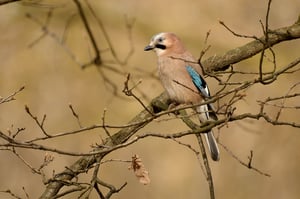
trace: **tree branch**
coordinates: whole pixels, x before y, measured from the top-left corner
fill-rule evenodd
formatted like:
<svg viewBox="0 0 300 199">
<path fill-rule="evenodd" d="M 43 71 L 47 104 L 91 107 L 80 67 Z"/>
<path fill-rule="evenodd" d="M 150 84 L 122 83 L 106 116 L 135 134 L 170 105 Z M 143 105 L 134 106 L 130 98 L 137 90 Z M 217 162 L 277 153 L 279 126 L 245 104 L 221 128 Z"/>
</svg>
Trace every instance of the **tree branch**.
<svg viewBox="0 0 300 199">
<path fill-rule="evenodd" d="M 85 156 L 79 159 L 68 168 L 62 172 L 57 174 L 51 179 L 50 179 L 44 192 L 41 198 L 50 198 L 56 195 L 64 185 L 64 181 L 68 181 L 91 168 L 95 163 L 100 161 L 107 154 L 115 149 L 130 145 L 138 140 L 138 138 L 128 142 L 125 142 L 139 130 L 156 118 L 156 117 L 149 113 L 159 113 L 162 111 L 167 109 L 168 100 L 165 93 L 153 100 L 151 105 L 141 112 L 129 122 L 129 124 L 134 123 L 138 125 L 129 125 L 110 137 L 107 137 L 102 145 L 92 151 L 90 156 Z M 265 41 L 263 36 L 259 40 L 255 40 L 245 45 L 229 51 L 223 55 L 210 57 L 202 63 L 204 67 L 214 71 L 223 70 L 225 66 L 236 63 L 240 61 L 248 58 L 260 52 L 266 48 L 266 46 L 272 46 L 281 42 L 300 38 L 300 23 L 297 23 L 291 26 L 268 32 L 268 45 L 263 45 L 260 40 Z M 264 105 L 261 103 L 261 111 L 257 114 L 246 113 L 236 116 L 229 115 L 229 118 L 225 118 L 214 122 L 209 123 L 203 126 L 199 132 L 206 131 L 211 128 L 224 123 L 247 118 L 255 119 L 264 118 L 267 122 L 276 124 L 277 125 L 287 125 L 296 127 L 300 127 L 298 124 L 276 121 L 273 120 L 263 112 Z M 275 80 L 277 76 L 283 73 L 294 66 L 299 63 L 298 59 L 292 63 L 281 69 L 269 75 L 263 77 L 264 80 Z M 255 83 L 259 82 L 259 79 L 255 79 L 251 81 L 246 81 L 236 88 L 228 92 L 230 93 L 235 92 L 247 88 Z M 214 196 L 213 189 L 212 177 L 208 177 L 208 180 L 212 197 Z M 210 170 L 208 163 L 206 166 L 207 173 Z M 141 138 L 146 137 L 151 135 L 138 136 Z M 195 134 L 196 130 L 188 133 L 191 134 Z M 168 136 L 174 138 L 176 134 Z M 219 98 L 225 95 L 224 93 L 219 96 Z M 152 135 L 155 136 L 161 137 L 158 135 Z"/>
<path fill-rule="evenodd" d="M 231 50 L 221 55 L 212 56 L 204 61 L 202 63 L 206 70 L 211 71 L 220 71 L 225 70 L 230 66 L 228 65 L 234 64 L 241 61 L 249 58 L 263 51 L 264 49 L 272 46 L 282 42 L 300 38 L 300 17 L 294 25 L 273 30 L 269 30 L 268 34 L 268 43 L 265 45 L 261 42 L 266 40 L 265 35 L 257 39 L 237 48 Z M 224 24 L 223 21 L 219 23 Z"/>
<path fill-rule="evenodd" d="M 99 163 L 103 157 L 108 153 L 106 151 L 105 153 L 101 153 L 94 155 L 89 156 L 85 156 L 81 158 L 71 165 L 69 169 L 67 169 L 60 173 L 54 176 L 54 179 L 50 181 L 41 197 L 39 198 L 50 198 L 56 195 L 59 191 L 64 185 L 63 181 L 70 180 L 79 174 L 84 172 L 95 163 L 96 163 L 98 159 Z M 115 145 L 124 143 L 125 142 L 140 129 L 152 121 L 152 119 L 144 123 L 140 123 L 140 125 L 130 126 L 122 129 L 118 132 L 105 140 L 103 144 L 106 147 L 110 147 Z M 162 94 L 153 100 L 153 102 L 150 106 L 146 107 L 153 112 L 154 110 L 159 111 L 164 110 L 158 104 L 165 104 L 168 100 L 166 95 Z M 151 117 L 154 119 L 150 113 L 146 110 L 141 112 L 128 123 L 135 123 L 146 119 Z M 94 150 L 102 150 L 100 148 Z"/>
<path fill-rule="evenodd" d="M 78 1 L 80 0 L 73 0 L 77 7 L 79 12 L 79 14 L 83 22 L 85 28 L 92 43 L 93 48 L 95 52 L 95 57 L 93 61 L 93 64 L 99 65 L 98 66 L 102 64 L 102 60 L 100 55 L 100 51 L 97 43 L 95 39 L 95 37 L 91 29 L 87 19 L 80 2 Z"/>
<path fill-rule="evenodd" d="M 0 0 L 0 6 L 6 4 L 20 1 L 21 0 Z"/>
</svg>

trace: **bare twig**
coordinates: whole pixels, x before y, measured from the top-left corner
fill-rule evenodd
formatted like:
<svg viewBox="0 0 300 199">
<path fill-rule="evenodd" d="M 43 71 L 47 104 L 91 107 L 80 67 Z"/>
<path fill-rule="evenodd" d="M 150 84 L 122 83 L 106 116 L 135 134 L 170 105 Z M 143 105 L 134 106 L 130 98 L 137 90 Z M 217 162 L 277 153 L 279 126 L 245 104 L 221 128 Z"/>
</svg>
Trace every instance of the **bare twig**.
<svg viewBox="0 0 300 199">
<path fill-rule="evenodd" d="M 10 151 L 24 163 L 33 173 L 39 174 L 41 175 L 40 171 L 36 169 L 32 166 L 18 153 L 17 152 L 13 146 Z"/>
<path fill-rule="evenodd" d="M 105 121 L 105 117 L 106 115 L 107 109 L 104 109 L 103 111 L 103 115 L 101 119 L 102 119 L 102 123 L 104 131 L 106 132 L 107 136 L 111 138 L 111 135 L 106 127 Z"/>
<path fill-rule="evenodd" d="M 124 183 L 121 187 L 117 188 L 114 187 L 114 186 L 102 181 L 98 178 L 97 181 L 97 183 L 109 189 L 109 191 L 103 199 L 109 199 L 112 195 L 121 191 L 127 184 L 127 182 Z"/>
<path fill-rule="evenodd" d="M 248 43 L 240 47 L 230 50 L 225 53 L 221 55 L 216 55 L 209 58 L 203 61 L 202 63 L 206 70 L 211 71 L 221 71 L 228 68 L 229 65 L 234 64 L 238 62 L 249 58 L 261 52 L 265 47 L 261 41 L 265 41 L 265 36 L 258 38 L 254 36 L 250 36 L 250 38 L 254 38 L 254 41 Z M 268 42 L 267 46 L 272 46 L 281 42 L 300 38 L 300 23 L 294 23 L 293 25 L 286 27 L 268 31 Z"/>
<path fill-rule="evenodd" d="M 78 62 L 74 53 L 65 45 L 60 37 L 55 33 L 49 30 L 48 26 L 47 26 L 43 23 L 40 20 L 29 13 L 28 14 L 27 12 L 26 17 L 30 19 L 34 22 L 41 27 L 41 31 L 44 33 L 37 39 L 34 41 L 40 41 L 40 39 L 39 38 L 43 37 L 44 34 L 48 36 L 54 40 L 58 45 L 60 45 L 70 58 L 76 63 L 81 66 L 82 64 Z M 28 46 L 31 47 L 32 47 L 33 42 Z"/>
<path fill-rule="evenodd" d="M 130 48 L 128 53 L 125 59 L 123 60 L 120 59 L 112 43 L 111 38 L 108 33 L 100 17 L 98 17 L 98 16 L 91 5 L 88 0 L 85 0 L 86 3 L 91 13 L 96 20 L 106 41 L 108 45 L 112 55 L 117 63 L 121 65 L 126 65 L 129 59 L 132 55 L 134 53 L 134 49 L 133 44 L 132 35 L 131 31 L 134 24 L 135 20 L 132 20 L 130 23 L 126 17 L 125 18 L 125 23 L 128 33 L 129 40 L 130 44 Z"/>
<path fill-rule="evenodd" d="M 14 193 L 10 190 L 9 189 L 7 190 L 1 190 L 0 192 L 9 194 L 11 197 L 18 199 L 22 199 L 22 197 L 20 197 Z"/>
<path fill-rule="evenodd" d="M 94 187 L 96 189 L 100 197 L 100 199 L 103 195 L 100 191 L 97 186 L 98 173 L 99 171 L 101 158 L 99 157 L 97 157 L 95 165 L 94 170 L 91 181 L 90 186 L 88 186 L 86 190 L 85 190 L 80 194 L 79 198 L 85 195 L 85 198 L 89 198 L 90 195 Z"/>
<path fill-rule="evenodd" d="M 23 128 L 17 128 L 16 132 L 14 133 L 13 134 L 12 130 L 8 129 L 9 136 L 11 136 L 13 138 L 17 137 L 20 133 L 25 131 L 27 129 Z M 13 124 L 12 127 L 13 129 Z"/>
<path fill-rule="evenodd" d="M 29 195 L 26 190 L 25 187 L 22 187 L 22 189 L 27 199 L 31 198 L 29 196 Z"/>
<path fill-rule="evenodd" d="M 40 21 L 36 20 L 36 22 L 38 22 L 41 27 L 48 27 L 48 26 L 50 22 L 52 17 L 53 9 L 49 9 L 45 22 L 46 23 L 41 23 Z M 42 34 L 28 45 L 29 48 L 32 48 L 37 44 L 45 37 L 46 37 L 48 33 L 49 32 L 45 31 L 43 32 L 42 33 Z M 27 17 L 30 18 L 31 18 L 31 15 L 27 14 Z"/>
<path fill-rule="evenodd" d="M 253 152 L 251 149 L 250 154 L 251 155 L 247 158 L 249 159 L 248 163 L 244 162 L 231 151 L 228 147 L 223 144 L 219 142 L 219 145 L 223 147 L 230 155 L 242 165 L 248 168 L 249 169 L 256 171 L 258 173 L 267 177 L 271 177 L 271 175 L 267 173 L 263 172 L 260 170 L 252 166 L 253 156 Z"/>
<path fill-rule="evenodd" d="M 265 36 L 265 40 L 261 42 L 264 46 L 263 50 L 262 50 L 259 62 L 259 79 L 261 83 L 265 85 L 273 82 L 271 81 L 263 81 L 263 64 L 265 53 L 265 49 L 269 48 L 273 55 L 274 61 L 274 63 L 276 63 L 275 58 L 275 54 L 271 48 L 271 46 L 269 44 L 269 18 L 270 8 L 272 0 L 269 0 L 268 3 L 266 15 L 265 24 L 265 30 L 263 24 L 261 23 L 262 24 L 262 28 Z M 274 64 L 274 70 L 276 70 L 276 64 Z"/>
<path fill-rule="evenodd" d="M 25 107 L 25 109 L 28 114 L 36 123 L 40 128 L 45 136 L 50 137 L 52 136 L 48 134 L 44 128 L 44 123 L 46 118 L 46 114 L 44 114 L 41 123 L 38 119 L 38 118 L 31 113 L 29 108 L 26 104 Z"/>
<path fill-rule="evenodd" d="M 95 54 L 95 56 L 93 60 L 93 64 L 100 66 L 102 63 L 102 61 L 98 44 L 97 43 L 94 35 L 91 29 L 88 21 L 82 7 L 81 2 L 80 4 L 79 0 L 73 0 L 77 7 L 78 8 L 79 14 L 81 18 L 88 35 L 91 41 Z"/>
<path fill-rule="evenodd" d="M 15 96 L 23 90 L 25 89 L 25 86 L 22 86 L 22 87 L 8 96 L 6 97 L 1 97 L 0 95 L 0 105 L 3 103 L 5 103 L 15 100 Z"/>
<path fill-rule="evenodd" d="M 201 160 L 202 162 L 202 156 L 200 155 L 201 153 L 195 149 L 189 144 L 184 143 L 174 138 L 173 139 L 174 141 L 181 145 L 186 147 L 195 153 L 196 156 L 199 163 L 200 167 L 203 172 L 204 175 L 207 179 L 207 175 L 205 171 L 204 166 L 203 167 Z"/>
<path fill-rule="evenodd" d="M 129 84 L 130 77 L 130 73 L 128 73 L 127 78 L 124 83 L 123 94 L 124 92 L 127 96 L 131 96 L 135 98 L 133 99 L 136 99 L 143 107 L 146 111 L 152 115 L 154 115 L 141 100 L 140 98 L 139 98 L 132 92 L 134 88 L 135 88 L 142 82 L 140 81 L 135 85 L 131 88 L 130 89 L 128 84 Z"/>
<path fill-rule="evenodd" d="M 281 106 L 276 116 L 275 120 L 278 121 L 280 116 L 283 109 L 284 107 L 285 109 L 284 105 L 287 98 L 288 100 L 288 97 L 290 93 L 294 88 L 300 84 L 300 82 L 299 82 L 295 84 L 287 91 L 287 92 L 283 97 L 282 101 L 281 102 Z M 294 107 L 292 108 L 297 108 L 295 107 Z"/>
<path fill-rule="evenodd" d="M 73 116 L 75 117 L 78 124 L 81 129 L 82 127 L 81 123 L 79 117 L 79 116 L 75 111 L 72 105 L 73 104 L 69 104 L 69 107 L 71 111 Z"/>
</svg>

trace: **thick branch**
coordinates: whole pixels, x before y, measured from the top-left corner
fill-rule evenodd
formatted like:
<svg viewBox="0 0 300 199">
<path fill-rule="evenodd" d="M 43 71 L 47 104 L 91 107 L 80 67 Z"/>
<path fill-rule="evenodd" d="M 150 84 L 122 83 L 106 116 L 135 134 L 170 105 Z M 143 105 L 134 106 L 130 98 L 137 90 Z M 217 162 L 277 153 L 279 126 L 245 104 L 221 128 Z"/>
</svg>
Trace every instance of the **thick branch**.
<svg viewBox="0 0 300 199">
<path fill-rule="evenodd" d="M 79 174 L 84 172 L 88 169 L 95 163 L 97 162 L 97 159 L 101 159 L 108 153 L 107 152 L 103 153 L 100 153 L 96 155 L 86 156 L 81 158 L 74 163 L 68 168 L 59 174 L 55 175 L 54 179 L 51 179 L 46 188 L 44 192 L 40 198 L 51 198 L 56 195 L 59 191 L 64 185 L 64 181 L 70 181 Z M 152 121 L 153 120 L 146 120 L 146 122 L 134 126 L 130 126 L 126 128 L 122 129 L 111 137 L 109 137 L 105 140 L 103 144 L 105 148 L 124 143 L 125 142 L 140 129 Z M 153 100 L 154 103 L 160 103 L 158 104 L 153 104 L 147 107 L 150 111 L 160 111 L 167 107 L 160 107 L 159 104 L 167 104 L 167 95 L 163 94 Z M 151 117 L 154 119 L 152 114 L 145 110 L 141 112 L 128 123 L 137 123 Z M 101 148 L 95 150 L 101 151 Z"/>
<path fill-rule="evenodd" d="M 300 38 L 300 18 L 296 23 L 288 27 L 285 27 L 274 30 L 270 30 L 268 33 L 268 43 L 264 45 L 263 43 L 267 38 L 264 36 L 257 39 L 244 45 L 228 51 L 221 55 L 212 56 L 201 63 L 208 71 L 218 71 L 226 69 L 230 64 L 234 64 L 241 61 L 249 58 L 261 52 L 266 46 L 270 47 L 281 42 Z"/>
</svg>

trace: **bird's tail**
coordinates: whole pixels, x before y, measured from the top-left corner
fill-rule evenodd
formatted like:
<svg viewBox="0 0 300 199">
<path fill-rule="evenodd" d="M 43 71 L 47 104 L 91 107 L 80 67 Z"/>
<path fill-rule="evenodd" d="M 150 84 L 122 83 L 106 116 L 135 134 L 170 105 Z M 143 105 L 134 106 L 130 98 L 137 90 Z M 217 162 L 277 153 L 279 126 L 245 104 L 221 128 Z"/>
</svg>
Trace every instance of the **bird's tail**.
<svg viewBox="0 0 300 199">
<path fill-rule="evenodd" d="M 220 154 L 218 146 L 215 138 L 213 134 L 212 130 L 211 130 L 204 134 L 207 144 L 209 150 L 211 155 L 212 160 L 217 161 L 220 159 Z M 217 116 L 213 109 L 212 105 L 208 104 L 206 105 L 204 105 L 197 107 L 197 111 L 199 114 L 199 116 L 200 122 L 204 122 L 212 119 L 215 120 L 217 120 Z"/>
<path fill-rule="evenodd" d="M 204 134 L 204 136 L 205 136 L 209 151 L 210 151 L 212 160 L 217 161 L 220 159 L 219 149 L 218 148 L 217 143 L 212 131 L 208 131 L 210 132 Z"/>
</svg>

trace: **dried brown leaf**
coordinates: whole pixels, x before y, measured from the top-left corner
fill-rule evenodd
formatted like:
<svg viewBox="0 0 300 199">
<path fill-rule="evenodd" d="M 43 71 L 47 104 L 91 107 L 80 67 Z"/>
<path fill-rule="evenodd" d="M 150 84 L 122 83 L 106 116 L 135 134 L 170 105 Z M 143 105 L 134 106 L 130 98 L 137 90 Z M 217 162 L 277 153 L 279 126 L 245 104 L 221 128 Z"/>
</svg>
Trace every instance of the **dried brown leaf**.
<svg viewBox="0 0 300 199">
<path fill-rule="evenodd" d="M 149 173 L 146 169 L 141 159 L 138 155 L 137 156 L 136 154 L 132 156 L 132 160 L 131 165 L 129 168 L 130 170 L 133 169 L 135 176 L 138 178 L 139 182 L 145 185 L 149 184 L 150 182 Z"/>
</svg>

